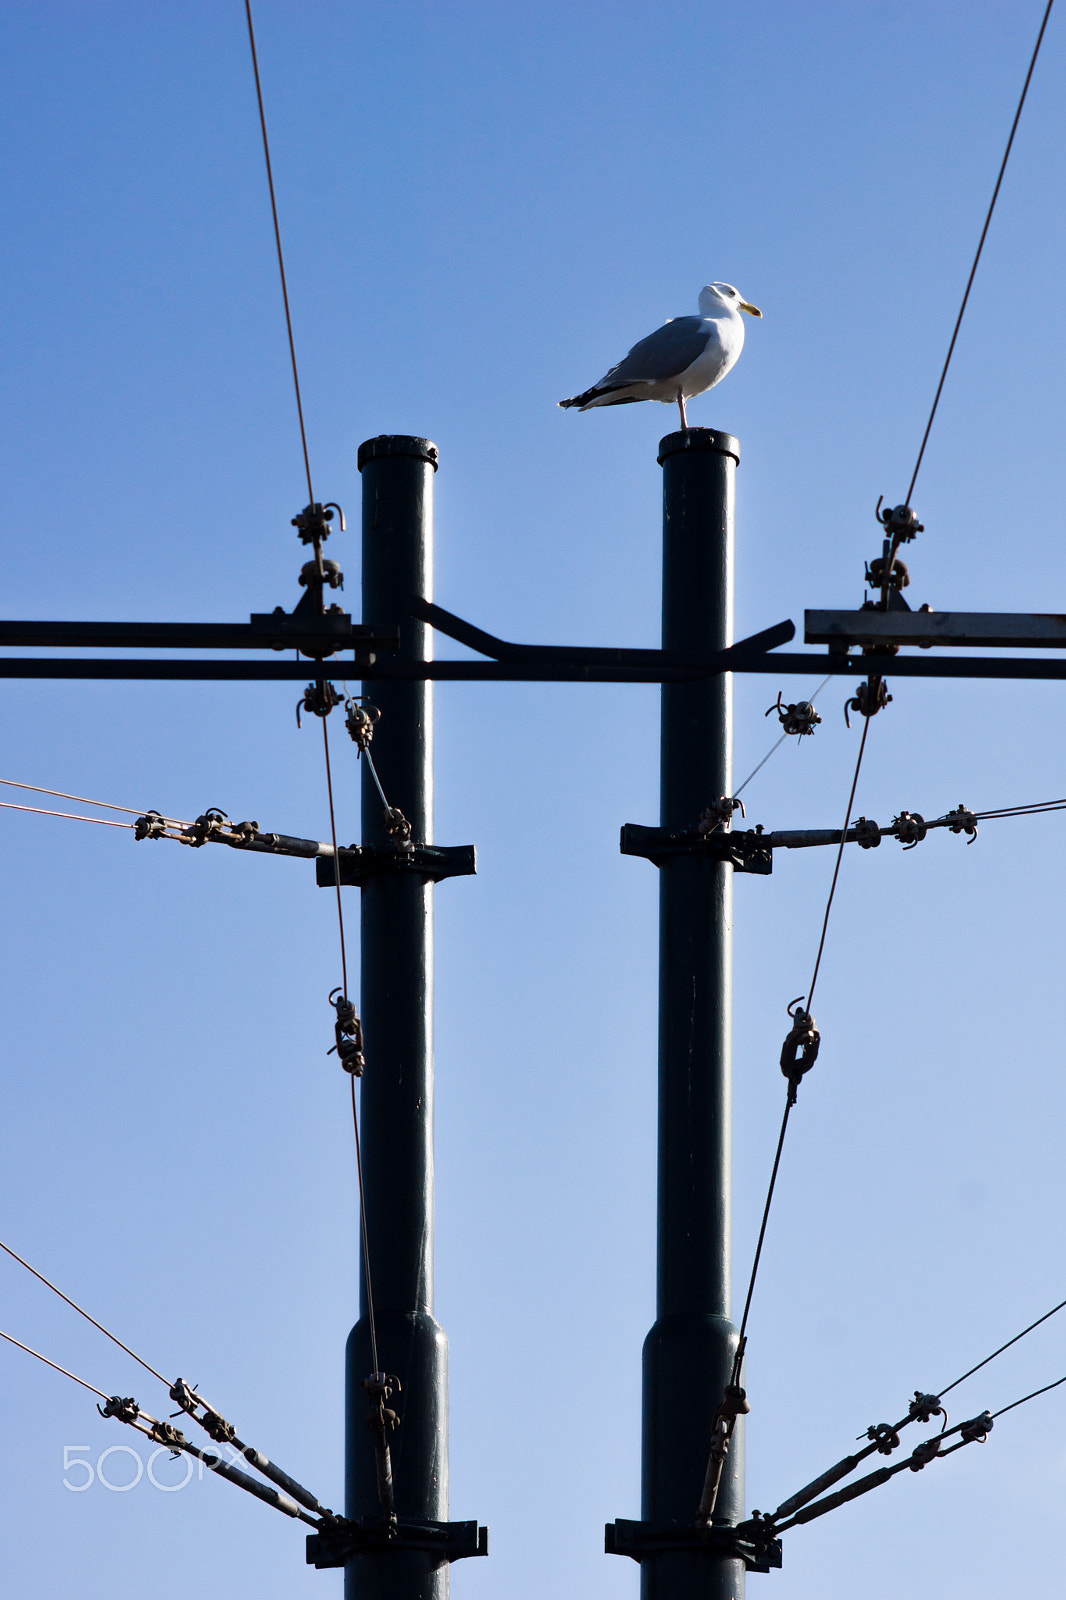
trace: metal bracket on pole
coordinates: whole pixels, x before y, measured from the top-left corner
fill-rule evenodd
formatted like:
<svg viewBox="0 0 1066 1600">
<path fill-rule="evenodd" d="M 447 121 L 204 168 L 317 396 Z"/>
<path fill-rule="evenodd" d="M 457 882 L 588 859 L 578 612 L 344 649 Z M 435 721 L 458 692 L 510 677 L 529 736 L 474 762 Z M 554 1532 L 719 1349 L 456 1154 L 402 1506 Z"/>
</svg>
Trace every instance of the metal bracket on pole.
<svg viewBox="0 0 1066 1600">
<path fill-rule="evenodd" d="M 339 1520 L 336 1526 L 307 1536 L 306 1561 L 318 1569 L 343 1567 L 354 1555 L 395 1550 L 414 1550 L 430 1554 L 437 1560 L 451 1562 L 465 1557 L 488 1556 L 488 1529 L 474 1521 L 442 1522 L 401 1517 L 390 1524 L 381 1519 L 365 1518 L 359 1521 Z"/>
<path fill-rule="evenodd" d="M 388 875 L 415 876 L 434 883 L 453 877 L 477 874 L 476 846 L 444 847 L 422 844 L 364 845 L 338 849 L 341 886 L 363 886 L 372 878 Z M 336 887 L 337 875 L 334 858 L 321 856 L 316 859 L 316 880 L 319 887 Z"/>
<path fill-rule="evenodd" d="M 772 874 L 772 848 L 758 830 L 700 832 L 698 828 L 677 831 L 626 823 L 621 829 L 620 850 L 622 854 L 646 858 L 658 866 L 679 856 L 697 856 L 709 860 L 730 862 L 735 871 L 763 875 Z"/>
<path fill-rule="evenodd" d="M 736 1528 L 711 1525 L 707 1527 L 671 1522 L 644 1522 L 619 1519 L 605 1525 L 605 1553 L 630 1557 L 639 1563 L 653 1555 L 679 1551 L 696 1552 L 743 1560 L 747 1571 L 766 1573 L 782 1566 L 782 1548 L 779 1538 L 762 1544 L 741 1536 Z"/>
</svg>

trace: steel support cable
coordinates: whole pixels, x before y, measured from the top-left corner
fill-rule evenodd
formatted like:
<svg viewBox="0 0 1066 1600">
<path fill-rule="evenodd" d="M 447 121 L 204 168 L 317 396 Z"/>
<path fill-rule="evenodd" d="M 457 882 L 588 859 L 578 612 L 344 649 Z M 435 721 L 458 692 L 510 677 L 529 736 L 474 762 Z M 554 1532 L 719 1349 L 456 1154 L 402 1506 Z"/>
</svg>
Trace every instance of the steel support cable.
<svg viewBox="0 0 1066 1600">
<path fill-rule="evenodd" d="M 105 1392 L 56 1363 L 31 1347 L 25 1344 L 9 1334 L 0 1330 L 0 1337 L 6 1341 L 34 1357 L 43 1363 L 106 1401 L 110 1398 Z"/>
<path fill-rule="evenodd" d="M 865 718 L 859 751 L 849 797 L 840 846 L 838 850 L 825 911 L 812 978 L 806 997 L 806 1009 L 809 1014 L 813 1003 L 813 997 L 823 955 L 829 920 L 837 885 L 847 830 L 849 826 L 871 719 Z"/>
<path fill-rule="evenodd" d="M 878 1487 L 905 1470 L 920 1471 L 932 1461 L 948 1456 L 968 1444 L 985 1440 L 992 1427 L 993 1416 L 986 1412 L 979 1417 L 968 1419 L 921 1442 L 909 1456 L 892 1466 L 878 1469 L 850 1485 L 806 1506 L 779 1525 L 775 1525 L 772 1518 L 765 1519 L 764 1535 L 774 1537 L 798 1525 L 805 1524 Z M 941 1448 L 943 1441 L 957 1433 L 962 1434 L 961 1439 L 947 1450 Z M 754 1526 L 760 1528 L 762 1518 Z"/>
<path fill-rule="evenodd" d="M 769 1184 L 740 1327 L 740 1338 L 735 1365 L 734 1382 L 738 1380 L 743 1357 L 747 1323 L 759 1266 L 787 1128 L 794 1097 L 791 1084 L 782 1121 Z M 841 840 L 838 849 L 819 940 L 813 974 L 806 998 L 806 1011 L 810 1014 L 812 999 L 822 960 L 830 915 L 835 895 L 847 832 L 850 822 L 870 724 L 868 717 L 864 722 L 859 751 L 849 794 Z"/>
<path fill-rule="evenodd" d="M 960 307 L 908 490 L 905 503 L 909 506 L 921 465 L 964 315 L 1003 180 L 1024 105 L 1054 1 L 1048 0 L 1023 86 L 1005 150 Z M 893 558 L 899 541 L 894 541 Z"/>
<path fill-rule="evenodd" d="M 0 808 L 17 810 L 24 813 L 36 814 L 61 818 L 132 830 L 136 825 L 110 819 L 74 814 L 45 808 L 0 801 Z"/>
<path fill-rule="evenodd" d="M 1052 1308 L 998 1348 L 985 1358 L 969 1369 L 938 1393 L 942 1396 L 946 1394 L 987 1365 L 993 1360 L 1057 1313 L 1066 1307 L 1066 1299 Z"/>
<path fill-rule="evenodd" d="M 747 1326 L 792 1106 L 795 1102 L 798 1078 L 789 1078 L 789 1086 L 744 1304 L 730 1380 L 715 1418 L 713 1440 L 697 1518 L 698 1523 L 708 1525 L 713 1517 L 727 1454 L 737 1417 L 749 1410 L 746 1396 L 740 1382 L 746 1345 Z M 858 784 L 870 723 L 868 716 L 865 720 L 849 795 L 845 818 L 821 930 L 814 970 L 806 999 L 806 1013 L 812 1032 L 811 1003 L 819 971 L 844 848 Z"/>
<path fill-rule="evenodd" d="M 88 797 L 7 779 L 0 779 L 0 784 L 32 792 L 75 801 L 136 816 L 143 815 L 147 808 L 131 808 L 108 802 L 102 802 Z M 163 820 L 176 825 L 187 825 L 183 820 L 164 816 Z"/>
<path fill-rule="evenodd" d="M 161 1382 L 169 1389 L 171 1385 L 169 1380 L 148 1363 L 82 1307 L 74 1301 L 19 1254 L 4 1242 L 0 1240 L 0 1249 L 21 1265 L 80 1315 L 88 1321 L 150 1374 Z"/>
<path fill-rule="evenodd" d="M 108 1395 L 103 1391 L 9 1334 L 0 1330 L 0 1337 L 102 1399 L 106 1408 L 99 1408 L 101 1414 L 124 1422 L 154 1441 L 164 1445 L 175 1452 L 182 1451 L 199 1459 L 212 1471 L 243 1488 L 248 1492 L 287 1515 L 298 1519 L 317 1529 L 321 1528 L 322 1522 L 304 1511 L 287 1496 L 259 1482 L 212 1452 L 202 1450 L 169 1424 L 161 1422 L 142 1410 L 134 1401 Z"/>
<path fill-rule="evenodd" d="M 890 1468 L 881 1468 L 844 1489 L 806 1506 L 785 1522 L 776 1525 L 775 1517 L 781 1515 L 781 1509 L 771 1517 L 757 1519 L 753 1526 L 757 1534 L 775 1536 L 793 1527 L 815 1519 L 880 1485 L 907 1468 L 918 1472 L 931 1461 L 945 1457 L 973 1442 L 984 1442 L 995 1420 L 1023 1404 L 1066 1384 L 1066 1375 L 1006 1405 L 950 1427 L 922 1442 L 910 1456 Z M 961 1435 L 960 1440 L 945 1451 L 941 1448 L 943 1441 L 957 1433 Z M 801 1504 L 806 1491 L 781 1504 L 789 1508 Z M 827 1473 L 823 1479 L 808 1487 L 812 1491 L 827 1484 L 831 1477 Z M 855 1463 L 870 1452 L 866 1450 L 851 1460 Z"/>
<path fill-rule="evenodd" d="M 356 1161 L 360 1225 L 367 1300 L 367 1309 L 374 1376 L 378 1377 L 382 1372 L 379 1359 L 372 1286 L 360 1135 L 355 1087 L 355 1073 L 351 1077 L 351 1098 Z M 331 837 L 335 867 L 334 871 L 342 973 L 342 991 L 344 1000 L 349 1001 L 345 936 L 331 766 L 328 736 L 327 718 L 324 714 L 321 718 L 323 732 Z M 375 770 L 374 776 L 380 793 L 381 788 Z"/>
<path fill-rule="evenodd" d="M 736 790 L 733 798 L 737 798 L 776 752 L 783 742 L 791 735 L 786 731 L 781 734 L 766 754 Z M 813 704 L 817 697 L 832 679 L 832 674 L 827 676 L 809 698 L 809 703 Z"/>
<path fill-rule="evenodd" d="M 281 284 L 298 417 L 310 506 L 315 504 L 292 321 L 269 144 L 252 13 L 251 0 L 245 0 L 246 17 L 255 81 L 265 163 L 269 189 L 274 231 Z"/>
<path fill-rule="evenodd" d="M 990 1415 L 994 1418 L 999 1417 L 1025 1403 L 1066 1383 L 1066 1376 L 1064 1376 L 1003 1407 Z"/>
<path fill-rule="evenodd" d="M 324 1515 L 329 1514 L 318 1500 L 262 1453 L 239 1438 L 235 1431 L 215 1409 L 179 1378 L 172 1383 L 19 1254 L 0 1240 L 0 1248 L 23 1267 L 167 1388 L 170 1397 L 178 1403 L 182 1410 L 207 1431 L 215 1441 L 231 1443 L 253 1465 L 312 1510 Z M 110 1398 L 92 1385 L 85 1385 L 106 1400 Z M 59 1366 L 58 1371 L 75 1377 Z M 38 1357 L 48 1364 L 55 1365 L 42 1356 Z M 197 1415 L 197 1407 L 205 1413 Z"/>
</svg>

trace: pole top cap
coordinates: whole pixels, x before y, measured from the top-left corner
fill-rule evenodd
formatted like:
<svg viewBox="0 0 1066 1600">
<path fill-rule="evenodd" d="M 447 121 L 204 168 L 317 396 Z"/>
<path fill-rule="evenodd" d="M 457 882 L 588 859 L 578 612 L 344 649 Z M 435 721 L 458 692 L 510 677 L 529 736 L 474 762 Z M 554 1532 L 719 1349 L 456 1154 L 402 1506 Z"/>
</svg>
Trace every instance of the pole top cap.
<svg viewBox="0 0 1066 1600">
<path fill-rule="evenodd" d="M 358 448 L 357 463 L 360 473 L 368 462 L 388 457 L 406 457 L 428 462 L 436 472 L 439 462 L 439 448 L 428 439 L 416 436 L 394 435 L 381 435 L 364 441 Z"/>
<path fill-rule="evenodd" d="M 666 435 L 660 442 L 657 460 L 661 466 L 666 458 L 676 454 L 696 451 L 713 452 L 732 456 L 738 465 L 740 461 L 740 442 L 730 434 L 702 427 L 691 428 Z"/>
</svg>

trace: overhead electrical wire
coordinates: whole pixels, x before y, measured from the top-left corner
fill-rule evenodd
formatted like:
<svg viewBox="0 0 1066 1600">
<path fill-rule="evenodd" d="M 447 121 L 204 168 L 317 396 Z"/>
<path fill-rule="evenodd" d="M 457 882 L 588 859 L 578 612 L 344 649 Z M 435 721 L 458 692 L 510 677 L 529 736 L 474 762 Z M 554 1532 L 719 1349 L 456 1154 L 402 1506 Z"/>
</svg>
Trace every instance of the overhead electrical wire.
<svg viewBox="0 0 1066 1600">
<path fill-rule="evenodd" d="M 786 729 L 779 737 L 741 784 L 734 792 L 734 798 L 738 798 L 743 791 L 757 774 L 765 765 L 790 735 Z M 817 697 L 832 679 L 832 674 L 825 678 L 815 691 L 809 697 L 809 703 L 813 704 Z M 799 746 L 803 745 L 801 739 Z"/>
<path fill-rule="evenodd" d="M 763 1248 L 770 1210 L 774 1195 L 784 1143 L 794 1098 L 791 1091 L 787 1097 L 765 1202 L 740 1326 L 738 1354 L 742 1361 L 748 1319 Z M 806 997 L 806 1011 L 810 1014 L 813 995 L 820 969 L 831 911 L 835 895 L 846 836 L 850 822 L 871 719 L 865 718 L 859 750 L 849 794 L 841 840 L 838 849 L 822 925 L 812 978 Z"/>
<path fill-rule="evenodd" d="M 252 12 L 251 0 L 245 0 L 246 19 L 254 73 L 264 156 L 269 189 L 277 256 L 283 299 L 296 403 L 310 506 L 315 503 L 294 336 L 269 143 Z"/>
<path fill-rule="evenodd" d="M 1063 1300 L 999 1347 L 944 1388 L 937 1392 L 941 1398 L 980 1370 L 1058 1312 L 1066 1308 L 1066 1300 Z"/>
<path fill-rule="evenodd" d="M 123 812 L 135 816 L 141 816 L 148 808 L 131 808 L 109 802 L 104 802 L 75 794 L 13 780 L 0 779 L 0 784 L 19 789 L 66 799 L 106 809 Z M 163 817 L 165 821 L 187 826 L 182 819 Z"/>
<path fill-rule="evenodd" d="M 1054 1 L 1048 0 L 1017 107 L 993 192 L 943 366 L 907 493 L 905 503 L 910 504 L 961 326 L 1002 183 L 1025 102 Z"/>
<path fill-rule="evenodd" d="M 1065 1376 L 1026 1395 L 990 1414 L 994 1418 L 999 1417 L 1034 1398 L 1066 1383 L 1066 1376 Z"/>
<path fill-rule="evenodd" d="M 161 1382 L 169 1389 L 171 1385 L 170 1381 L 141 1357 L 82 1307 L 67 1295 L 18 1253 L 4 1242 L 0 1240 L 0 1249 L 21 1265 L 80 1315 L 88 1321 L 150 1374 Z"/>
<path fill-rule="evenodd" d="M 106 1393 L 11 1335 L 0 1330 L 0 1338 L 24 1351 L 43 1363 L 106 1401 L 110 1398 Z"/>
</svg>

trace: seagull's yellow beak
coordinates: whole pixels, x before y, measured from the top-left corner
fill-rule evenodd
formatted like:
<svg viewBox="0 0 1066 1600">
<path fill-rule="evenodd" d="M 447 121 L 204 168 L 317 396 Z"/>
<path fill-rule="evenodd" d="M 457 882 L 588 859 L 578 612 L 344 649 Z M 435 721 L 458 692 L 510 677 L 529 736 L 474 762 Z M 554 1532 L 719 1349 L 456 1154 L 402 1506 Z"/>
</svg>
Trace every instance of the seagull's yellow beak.
<svg viewBox="0 0 1066 1600">
<path fill-rule="evenodd" d="M 742 301 L 738 301 L 739 309 L 755 317 L 762 318 L 763 314 L 758 307 L 750 303 Z"/>
</svg>

